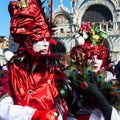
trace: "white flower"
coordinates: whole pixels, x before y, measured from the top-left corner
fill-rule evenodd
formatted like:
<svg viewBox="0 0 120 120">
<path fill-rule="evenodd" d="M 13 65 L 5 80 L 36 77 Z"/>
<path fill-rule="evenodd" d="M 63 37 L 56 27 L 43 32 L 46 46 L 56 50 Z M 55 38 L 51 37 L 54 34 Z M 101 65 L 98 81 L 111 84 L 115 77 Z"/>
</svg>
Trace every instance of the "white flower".
<svg viewBox="0 0 120 120">
<path fill-rule="evenodd" d="M 85 39 L 78 33 L 74 35 L 74 40 L 75 38 L 76 45 L 84 45 L 85 41 Z"/>
<path fill-rule="evenodd" d="M 83 32 L 83 38 L 86 39 L 88 38 L 88 34 L 84 31 Z"/>
</svg>

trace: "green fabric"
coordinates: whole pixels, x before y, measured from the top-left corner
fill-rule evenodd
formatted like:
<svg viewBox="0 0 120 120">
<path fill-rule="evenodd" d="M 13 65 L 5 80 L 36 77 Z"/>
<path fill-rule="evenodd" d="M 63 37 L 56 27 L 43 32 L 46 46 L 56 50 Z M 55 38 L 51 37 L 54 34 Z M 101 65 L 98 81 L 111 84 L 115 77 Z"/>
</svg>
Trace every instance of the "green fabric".
<svg viewBox="0 0 120 120">
<path fill-rule="evenodd" d="M 119 105 L 115 107 L 119 112 L 120 110 L 120 106 Z"/>
</svg>

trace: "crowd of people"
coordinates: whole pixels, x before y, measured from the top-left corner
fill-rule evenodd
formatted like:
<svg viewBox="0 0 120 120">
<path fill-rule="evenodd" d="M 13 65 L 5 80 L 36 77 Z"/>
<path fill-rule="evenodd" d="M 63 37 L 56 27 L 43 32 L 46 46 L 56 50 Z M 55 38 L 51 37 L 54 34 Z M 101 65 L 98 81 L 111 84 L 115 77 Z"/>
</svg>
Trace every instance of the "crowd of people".
<svg viewBox="0 0 120 120">
<path fill-rule="evenodd" d="M 14 54 L 10 51 L 6 50 L 1 52 L 4 59 L 4 65 L 2 61 L 0 63 L 1 68 L 0 69 L 0 120 L 119 120 L 120 118 L 120 90 L 119 71 L 120 67 L 118 63 L 115 70 L 114 69 L 106 43 L 107 33 L 104 31 L 100 30 L 98 25 L 88 22 L 81 25 L 77 33 L 73 35 L 73 39 L 76 44 L 73 48 L 72 46 L 70 53 L 66 53 L 62 55 L 56 53 L 57 47 L 58 47 L 60 53 L 60 49 L 59 47 L 60 43 L 52 38 L 52 23 L 49 22 L 45 15 L 44 10 L 42 7 L 42 2 L 39 0 L 16 0 L 9 3 L 8 9 L 11 17 L 10 24 L 10 32 L 12 36 L 14 41 L 20 45 L 18 49 Z"/>
</svg>

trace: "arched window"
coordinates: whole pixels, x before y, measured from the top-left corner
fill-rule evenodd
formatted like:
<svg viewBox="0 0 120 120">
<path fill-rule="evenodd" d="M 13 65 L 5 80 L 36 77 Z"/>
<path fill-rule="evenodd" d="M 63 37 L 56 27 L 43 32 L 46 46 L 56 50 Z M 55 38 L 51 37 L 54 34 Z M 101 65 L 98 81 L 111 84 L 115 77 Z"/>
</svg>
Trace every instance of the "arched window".
<svg viewBox="0 0 120 120">
<path fill-rule="evenodd" d="M 64 29 L 62 27 L 60 30 L 61 33 L 64 33 Z"/>
</svg>

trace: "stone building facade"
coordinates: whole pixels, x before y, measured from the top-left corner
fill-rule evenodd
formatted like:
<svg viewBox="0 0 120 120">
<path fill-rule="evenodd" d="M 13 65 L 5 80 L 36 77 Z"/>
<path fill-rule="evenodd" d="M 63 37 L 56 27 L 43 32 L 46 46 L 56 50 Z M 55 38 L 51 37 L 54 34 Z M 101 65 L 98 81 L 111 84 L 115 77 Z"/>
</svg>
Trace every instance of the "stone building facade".
<svg viewBox="0 0 120 120">
<path fill-rule="evenodd" d="M 63 0 L 60 0 L 60 3 L 58 7 L 52 13 L 52 23 L 57 26 L 54 28 L 55 32 L 54 31 L 53 37 L 58 41 L 59 41 L 64 44 L 65 48 L 66 48 L 66 52 L 70 53 L 70 49 L 73 45 L 74 47 L 74 42 L 72 38 L 75 33 L 76 33 L 83 22 L 91 22 L 96 23 L 99 25 L 100 29 L 102 29 L 108 32 L 109 34 L 108 38 L 109 48 L 112 60 L 113 61 L 116 63 L 120 60 L 120 18 L 120 0 L 69 0 L 70 4 L 70 8 L 68 8 L 63 4 Z M 13 52 L 17 50 L 18 44 L 16 45 L 12 40 L 11 36 L 10 35 L 10 40 L 11 40 L 10 44 L 10 48 Z M 48 9 L 51 7 L 49 7 L 50 5 L 48 1 L 48 3 Z M 45 13 L 49 15 L 51 14 L 47 13 Z M 50 11 L 49 10 L 45 10 L 48 11 Z"/>
<path fill-rule="evenodd" d="M 110 52 L 112 60 L 116 63 L 120 60 L 120 19 L 120 0 L 70 0 L 70 8 L 66 8 L 64 5 L 62 0 L 60 0 L 60 4 L 57 9 L 53 12 L 52 17 L 52 19 L 53 23 L 58 27 L 54 28 L 56 30 L 53 36 L 54 37 L 59 41 L 63 42 L 67 50 L 68 53 L 70 49 L 69 46 L 69 45 L 73 44 L 72 42 L 70 43 L 71 40 L 73 35 L 78 31 L 80 25 L 85 22 L 89 22 L 96 23 L 99 25 L 100 29 L 102 29 L 108 32 L 109 33 L 108 40 Z"/>
</svg>

